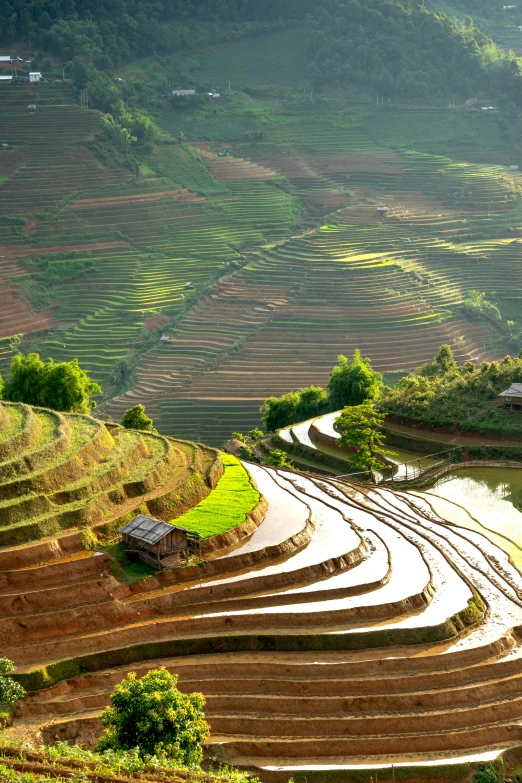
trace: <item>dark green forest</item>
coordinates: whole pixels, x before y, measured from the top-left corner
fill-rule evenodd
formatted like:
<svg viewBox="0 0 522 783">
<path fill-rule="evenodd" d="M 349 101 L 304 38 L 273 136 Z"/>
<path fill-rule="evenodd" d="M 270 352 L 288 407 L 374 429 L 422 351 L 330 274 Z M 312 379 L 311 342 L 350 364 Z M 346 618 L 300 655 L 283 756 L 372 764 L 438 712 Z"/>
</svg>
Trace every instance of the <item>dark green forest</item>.
<svg viewBox="0 0 522 783">
<path fill-rule="evenodd" d="M 503 52 L 468 19 L 462 22 L 429 10 L 422 0 L 320 0 L 320 4 L 306 0 L 196 0 L 191 3 L 183 0 L 63 0 L 0 0 L 0 36 L 4 44 L 30 41 L 32 49 L 56 56 L 65 64 L 78 90 L 88 86 L 92 92 L 91 105 L 108 112 L 116 97 L 132 102 L 137 87 L 108 85 L 106 75 L 127 62 L 141 56 L 155 56 L 172 51 L 171 29 L 164 21 L 203 20 L 207 23 L 225 22 L 231 25 L 249 22 L 255 22 L 307 23 L 310 76 L 318 89 L 339 86 L 360 90 L 378 90 L 386 99 L 401 98 L 426 99 L 439 96 L 507 95 L 518 104 L 522 103 L 521 73 L 515 57 Z M 480 9 L 481 0 L 459 0 L 458 6 Z"/>
</svg>

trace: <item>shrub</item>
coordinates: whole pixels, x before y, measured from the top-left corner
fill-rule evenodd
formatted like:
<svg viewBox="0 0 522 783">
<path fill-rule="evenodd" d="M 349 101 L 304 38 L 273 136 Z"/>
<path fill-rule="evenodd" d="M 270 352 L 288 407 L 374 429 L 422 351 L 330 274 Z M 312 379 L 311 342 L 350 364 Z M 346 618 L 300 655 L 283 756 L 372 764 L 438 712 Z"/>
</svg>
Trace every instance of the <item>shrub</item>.
<svg viewBox="0 0 522 783">
<path fill-rule="evenodd" d="M 485 459 L 486 453 L 486 449 L 482 446 L 470 446 L 468 450 L 469 455 L 470 459 L 480 460 Z"/>
<path fill-rule="evenodd" d="M 0 707 L 4 707 L 11 708 L 21 699 L 25 696 L 25 691 L 23 687 L 11 677 L 7 676 L 14 671 L 15 667 L 12 661 L 6 658 L 0 658 Z"/>
<path fill-rule="evenodd" d="M 139 404 L 131 408 L 127 409 L 122 418 L 121 423 L 122 426 L 127 429 L 132 429 L 150 431 L 155 432 L 152 419 L 146 415 L 144 405 Z"/>
<path fill-rule="evenodd" d="M 141 757 L 164 753 L 170 758 L 176 759 L 180 764 L 192 767 L 199 765 L 203 757 L 201 745 L 209 736 L 209 727 L 204 718 L 203 707 L 206 701 L 201 693 L 183 694 L 177 688 L 178 676 L 170 673 L 163 667 L 138 678 L 133 671 L 118 685 L 111 697 L 111 706 L 104 710 L 100 718 L 107 731 L 98 743 L 98 750 L 130 750 L 137 748 Z"/>
</svg>

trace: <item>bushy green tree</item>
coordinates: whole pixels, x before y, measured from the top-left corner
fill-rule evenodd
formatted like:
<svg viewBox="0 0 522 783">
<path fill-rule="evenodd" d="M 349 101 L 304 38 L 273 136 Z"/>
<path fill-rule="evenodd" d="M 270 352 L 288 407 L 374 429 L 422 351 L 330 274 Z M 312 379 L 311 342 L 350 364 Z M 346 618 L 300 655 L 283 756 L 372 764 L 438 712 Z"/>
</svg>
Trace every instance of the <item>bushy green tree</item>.
<svg viewBox="0 0 522 783">
<path fill-rule="evenodd" d="M 369 358 L 362 359 L 359 349 L 355 349 L 352 361 L 341 354 L 338 358 L 338 363 L 332 370 L 328 384 L 329 398 L 329 407 L 332 412 L 350 405 L 359 405 L 368 400 L 376 399 L 379 395 L 383 385 L 381 373 L 374 371 L 371 367 L 371 362 Z"/>
<path fill-rule="evenodd" d="M 99 716 L 106 730 L 97 747 L 102 751 L 109 748 L 127 750 L 138 748 L 141 756 L 163 753 L 185 765 L 193 767 L 199 765 L 202 759 L 201 745 L 209 737 L 209 727 L 204 718 L 203 710 L 205 699 L 201 693 L 184 694 L 177 689 L 178 677 L 163 667 L 152 671 L 139 678 L 132 672 L 117 686 L 111 697 L 111 705 Z"/>
<path fill-rule="evenodd" d="M 58 411 L 88 413 L 90 408 L 95 407 L 95 403 L 90 400 L 92 395 L 102 393 L 100 386 L 91 380 L 87 373 L 79 366 L 77 358 L 67 362 L 56 363 L 52 358 L 44 362 L 36 352 L 26 355 L 18 354 L 11 360 L 10 373 L 4 387 L 3 396 L 6 400 L 50 408 Z"/>
<path fill-rule="evenodd" d="M 281 428 L 288 426 L 297 422 L 295 410 L 300 398 L 299 392 L 290 392 L 283 395 L 279 398 L 273 397 L 269 397 L 263 404 L 261 408 L 261 412 L 264 424 L 266 428 L 269 432 L 273 432 Z"/>
<path fill-rule="evenodd" d="M 23 687 L 11 677 L 7 676 L 14 671 L 15 667 L 12 661 L 6 658 L 0 658 L 0 708 L 10 708 L 26 695 Z"/>
<path fill-rule="evenodd" d="M 121 421 L 121 425 L 127 429 L 132 429 L 150 431 L 155 431 L 152 419 L 146 415 L 145 408 L 141 403 L 135 406 L 126 410 Z"/>
<path fill-rule="evenodd" d="M 457 428 L 462 432 L 476 432 L 483 435 L 522 435 L 522 418 L 505 410 L 498 395 L 513 383 L 522 383 L 522 358 L 506 356 L 501 362 L 483 362 L 477 367 L 469 361 L 458 367 L 449 346 L 442 346 L 434 359 L 398 381 L 393 388 L 387 388 L 379 401 L 379 408 L 387 414 L 408 421 L 414 421 L 418 426 L 440 427 L 453 431 Z"/>
<path fill-rule="evenodd" d="M 304 421 L 327 412 L 328 408 L 328 396 L 326 390 L 320 386 L 311 386 L 304 388 L 299 391 L 299 400 L 296 405 L 295 410 L 296 422 Z"/>
<path fill-rule="evenodd" d="M 275 467 L 282 468 L 288 466 L 288 456 L 286 452 L 278 449 L 273 449 L 269 454 L 267 460 L 268 464 Z"/>
<path fill-rule="evenodd" d="M 427 378 L 448 376 L 450 374 L 458 373 L 458 366 L 455 360 L 451 347 L 445 344 L 440 347 L 438 352 L 432 361 L 421 366 L 418 370 L 418 374 Z"/>
<path fill-rule="evenodd" d="M 375 454 L 392 454 L 384 448 L 384 435 L 381 429 L 385 416 L 377 411 L 372 403 L 366 402 L 360 405 L 346 407 L 336 421 L 336 426 L 341 434 L 337 441 L 340 446 L 356 448 L 356 452 L 348 456 L 347 461 L 351 471 L 370 471 L 382 466 L 382 461 Z"/>
</svg>

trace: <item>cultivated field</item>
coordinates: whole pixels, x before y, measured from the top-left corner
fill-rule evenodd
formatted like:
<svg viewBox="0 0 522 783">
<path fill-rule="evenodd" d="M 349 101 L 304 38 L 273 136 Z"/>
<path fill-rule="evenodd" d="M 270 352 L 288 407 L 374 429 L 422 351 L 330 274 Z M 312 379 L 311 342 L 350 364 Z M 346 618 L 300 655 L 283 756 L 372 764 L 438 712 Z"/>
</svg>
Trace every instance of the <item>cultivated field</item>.
<svg viewBox="0 0 522 783">
<path fill-rule="evenodd" d="M 0 627 L 4 638 L 3 653 L 13 659 L 30 696 L 21 704 L 6 739 L 39 736 L 50 743 L 57 738 L 92 744 L 102 730 L 97 718 L 115 684 L 131 669 L 141 674 L 161 663 L 180 675 L 181 689 L 203 691 L 212 732 L 207 753 L 226 761 L 260 768 L 263 780 L 304 779 L 312 767 L 334 768 L 339 780 L 350 766 L 492 758 L 521 742 L 522 695 L 519 639 L 522 620 L 521 577 L 502 550 L 479 534 L 444 522 L 422 498 L 254 465 L 230 463 L 233 472 L 217 480 L 221 460 L 212 450 L 151 435 L 108 428 L 88 417 L 66 416 L 10 404 L 1 409 L 6 435 L 0 442 L 2 546 L 0 553 Z M 103 524 L 81 511 L 99 498 L 119 506 L 112 517 L 131 505 L 182 520 L 203 519 L 209 504 L 218 509 L 225 480 L 231 504 L 248 474 L 258 490 L 243 505 L 244 522 L 203 541 L 200 565 L 123 581 L 115 577 L 106 553 L 95 554 Z M 176 497 L 189 499 L 183 477 L 199 458 L 202 492 L 213 490 L 188 513 L 173 512 L 168 491 L 177 485 Z M 171 468 L 167 483 L 153 500 L 145 484 L 155 469 L 143 468 L 147 461 L 160 462 L 153 443 Z M 53 435 L 53 422 L 75 438 L 76 456 Z M 12 445 L 24 441 L 23 458 L 11 458 Z M 79 452 L 85 465 L 78 474 Z"/>
</svg>

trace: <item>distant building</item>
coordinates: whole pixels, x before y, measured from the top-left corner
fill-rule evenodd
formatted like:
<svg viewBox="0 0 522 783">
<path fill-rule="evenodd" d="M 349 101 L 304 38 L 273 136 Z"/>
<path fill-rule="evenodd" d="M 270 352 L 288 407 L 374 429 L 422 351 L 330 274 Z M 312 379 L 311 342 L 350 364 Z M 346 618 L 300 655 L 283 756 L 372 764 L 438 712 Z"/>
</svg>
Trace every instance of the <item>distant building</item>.
<svg viewBox="0 0 522 783">
<path fill-rule="evenodd" d="M 29 74 L 29 78 L 30 82 L 40 82 L 42 78 L 42 76 L 41 72 L 30 72 Z"/>
<path fill-rule="evenodd" d="M 0 81 L 4 82 L 8 82 L 12 81 L 13 77 L 12 75 L 8 76 L 1 75 L 0 77 Z"/>
<path fill-rule="evenodd" d="M 212 91 L 213 92 L 208 92 L 207 95 L 212 98 L 217 99 L 221 97 L 220 94 L 220 93 Z"/>
<path fill-rule="evenodd" d="M 136 555 L 147 564 L 159 570 L 176 566 L 188 562 L 188 531 L 183 528 L 140 514 L 120 529 L 124 543 L 127 545 L 129 552 Z"/>
<path fill-rule="evenodd" d="M 161 342 L 166 342 L 170 341 L 170 336 L 164 334 L 164 335 L 161 336 L 160 339 Z"/>
<path fill-rule="evenodd" d="M 510 408 L 511 411 L 515 410 L 522 411 L 522 383 L 513 383 L 508 389 L 500 393 L 498 396 L 505 405 Z"/>
<path fill-rule="evenodd" d="M 172 95 L 177 97 L 178 96 L 189 96 L 196 95 L 196 91 L 193 89 L 175 89 L 177 90 L 172 90 Z"/>
<path fill-rule="evenodd" d="M 29 104 L 28 107 L 29 112 L 35 112 L 37 107 L 36 108 L 36 104 Z"/>
<path fill-rule="evenodd" d="M 185 289 L 188 290 L 194 290 L 195 288 L 195 284 L 192 282 L 190 281 L 185 284 Z"/>
<path fill-rule="evenodd" d="M 510 165 L 509 167 L 511 171 L 517 171 L 519 170 L 519 166 L 517 165 Z"/>
<path fill-rule="evenodd" d="M 385 206 L 381 206 L 376 208 L 376 211 L 379 217 L 383 218 L 387 217 L 387 216 L 389 212 L 389 208 Z"/>
</svg>

